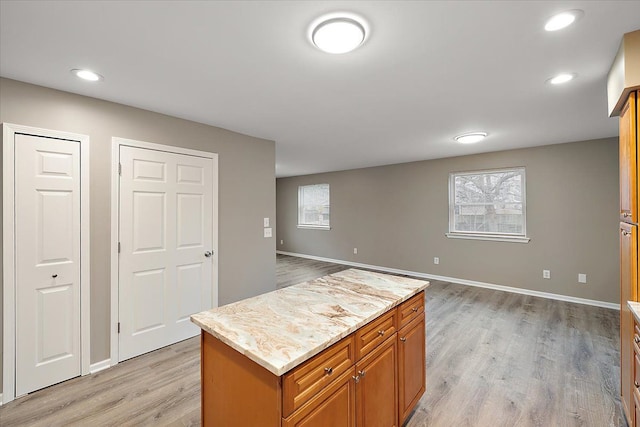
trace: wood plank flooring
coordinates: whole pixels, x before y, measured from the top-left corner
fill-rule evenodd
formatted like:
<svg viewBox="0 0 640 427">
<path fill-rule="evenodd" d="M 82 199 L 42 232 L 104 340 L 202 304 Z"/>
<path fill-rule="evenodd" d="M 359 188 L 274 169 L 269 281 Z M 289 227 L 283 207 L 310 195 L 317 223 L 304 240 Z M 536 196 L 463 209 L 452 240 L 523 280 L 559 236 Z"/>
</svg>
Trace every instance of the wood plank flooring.
<svg viewBox="0 0 640 427">
<path fill-rule="evenodd" d="M 427 332 L 427 391 L 406 426 L 457 427 L 461 426 L 626 427 L 620 407 L 619 394 L 619 315 L 617 311 L 441 282 L 433 281 L 426 294 Z M 200 424 L 199 342 L 196 338 L 138 357 L 96 374 L 74 379 L 31 394 L 0 407 L 0 426 L 190 426 Z M 344 266 L 278 255 L 277 262 L 278 288 L 345 269 Z"/>
</svg>

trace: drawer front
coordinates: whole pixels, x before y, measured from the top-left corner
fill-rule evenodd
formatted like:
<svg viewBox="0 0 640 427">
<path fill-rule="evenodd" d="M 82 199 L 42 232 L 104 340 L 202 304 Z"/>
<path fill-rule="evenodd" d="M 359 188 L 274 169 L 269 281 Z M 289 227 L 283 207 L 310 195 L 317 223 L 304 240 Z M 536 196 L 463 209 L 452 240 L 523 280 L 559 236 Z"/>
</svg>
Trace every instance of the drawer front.
<svg viewBox="0 0 640 427">
<path fill-rule="evenodd" d="M 424 312 L 424 291 L 421 292 L 408 300 L 399 305 L 397 310 L 398 314 L 398 329 L 400 329 L 411 322 L 414 319 L 421 315 L 420 314 Z"/>
<path fill-rule="evenodd" d="M 397 316 L 397 310 L 392 310 L 387 313 L 379 317 L 355 332 L 355 354 L 356 360 L 359 360 L 370 352 L 396 332 Z"/>
<path fill-rule="evenodd" d="M 353 335 L 350 336 L 335 344 L 287 373 L 283 377 L 283 417 L 287 417 L 331 383 L 343 373 L 349 370 L 355 362 L 354 357 L 354 348 Z"/>
<path fill-rule="evenodd" d="M 640 394 L 640 359 L 637 353 L 634 357 L 635 362 L 634 377 L 634 386 L 633 388 L 635 392 L 634 394 Z"/>
<path fill-rule="evenodd" d="M 637 323 L 636 325 L 634 321 L 634 342 L 633 346 L 634 350 L 637 355 L 640 355 L 640 329 Z"/>
</svg>

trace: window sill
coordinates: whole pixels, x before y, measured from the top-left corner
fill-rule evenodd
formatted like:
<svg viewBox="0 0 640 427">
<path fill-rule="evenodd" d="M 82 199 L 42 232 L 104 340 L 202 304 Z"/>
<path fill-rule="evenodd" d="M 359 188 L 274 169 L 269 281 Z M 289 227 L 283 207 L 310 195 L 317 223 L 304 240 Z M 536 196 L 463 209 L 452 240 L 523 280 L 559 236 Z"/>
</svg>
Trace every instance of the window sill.
<svg viewBox="0 0 640 427">
<path fill-rule="evenodd" d="M 323 230 L 327 230 L 327 231 L 331 229 L 331 227 L 329 226 L 309 225 L 305 225 L 299 224 L 298 223 L 297 228 L 302 229 L 310 229 Z"/>
<path fill-rule="evenodd" d="M 460 233 L 445 233 L 448 238 L 457 239 L 479 240 L 490 241 L 508 242 L 515 243 L 528 243 L 531 239 L 527 237 L 506 236 L 496 235 L 466 234 Z"/>
</svg>

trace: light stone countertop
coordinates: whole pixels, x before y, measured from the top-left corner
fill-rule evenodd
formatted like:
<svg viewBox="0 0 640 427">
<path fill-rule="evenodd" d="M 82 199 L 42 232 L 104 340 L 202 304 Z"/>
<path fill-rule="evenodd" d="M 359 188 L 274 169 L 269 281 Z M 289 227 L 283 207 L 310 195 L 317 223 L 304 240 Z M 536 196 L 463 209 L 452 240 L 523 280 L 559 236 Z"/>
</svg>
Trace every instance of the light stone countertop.
<svg viewBox="0 0 640 427">
<path fill-rule="evenodd" d="M 628 301 L 627 303 L 637 322 L 640 323 L 640 302 Z"/>
<path fill-rule="evenodd" d="M 354 269 L 350 269 L 192 315 L 190 320 L 204 330 L 276 375 L 280 376 L 358 329 L 377 317 L 426 288 L 430 282 Z"/>
</svg>

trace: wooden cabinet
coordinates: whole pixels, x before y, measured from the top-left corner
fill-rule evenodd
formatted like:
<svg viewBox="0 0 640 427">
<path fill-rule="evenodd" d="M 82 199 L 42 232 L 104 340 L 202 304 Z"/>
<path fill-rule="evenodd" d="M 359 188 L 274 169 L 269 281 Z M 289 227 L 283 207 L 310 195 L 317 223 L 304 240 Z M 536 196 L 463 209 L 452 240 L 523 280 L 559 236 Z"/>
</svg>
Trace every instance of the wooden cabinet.
<svg viewBox="0 0 640 427">
<path fill-rule="evenodd" d="M 282 420 L 282 427 L 324 427 L 328 426 L 345 427 L 353 427 L 356 425 L 355 420 L 355 383 L 353 378 L 355 377 L 355 367 L 352 367 L 340 376 L 332 383 L 317 394 L 302 408 L 286 419 Z"/>
<path fill-rule="evenodd" d="M 424 291 L 373 320 L 340 341 L 280 376 L 275 375 L 206 332 L 202 332 L 202 421 L 204 426 L 234 426 L 238 425 L 276 427 L 397 427 L 404 421 L 425 391 L 425 336 Z M 397 333 L 402 324 L 402 337 Z M 399 391 L 399 375 L 403 391 Z"/>
<path fill-rule="evenodd" d="M 620 346 L 621 388 L 622 405 L 630 424 L 633 425 L 634 412 L 633 389 L 633 368 L 634 352 L 632 343 L 634 338 L 634 320 L 626 301 L 637 301 L 638 296 L 637 289 L 637 226 L 626 223 L 620 223 L 620 278 L 621 282 L 620 293 L 621 299 L 620 322 L 620 331 L 621 335 Z"/>
<path fill-rule="evenodd" d="M 403 328 L 398 333 L 398 381 L 399 419 L 401 425 L 404 422 L 426 390 L 426 368 L 425 361 L 426 357 L 425 338 L 425 317 L 423 312 L 421 315 Z"/>
<path fill-rule="evenodd" d="M 619 154 L 620 192 L 620 219 L 625 222 L 638 223 L 638 187 L 637 183 L 638 179 L 637 154 L 637 93 L 632 91 L 622 109 L 619 121 Z"/>
<path fill-rule="evenodd" d="M 393 427 L 398 426 L 397 379 L 397 349 L 396 336 L 392 335 L 382 344 L 359 362 L 356 366 L 356 427 Z"/>
</svg>

